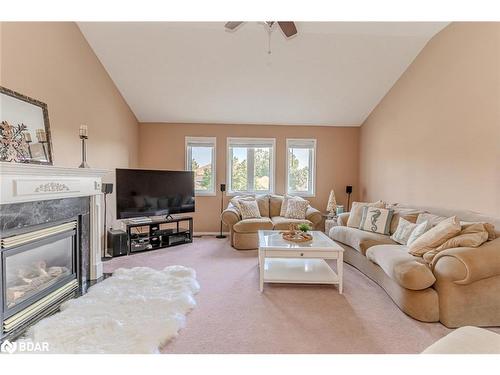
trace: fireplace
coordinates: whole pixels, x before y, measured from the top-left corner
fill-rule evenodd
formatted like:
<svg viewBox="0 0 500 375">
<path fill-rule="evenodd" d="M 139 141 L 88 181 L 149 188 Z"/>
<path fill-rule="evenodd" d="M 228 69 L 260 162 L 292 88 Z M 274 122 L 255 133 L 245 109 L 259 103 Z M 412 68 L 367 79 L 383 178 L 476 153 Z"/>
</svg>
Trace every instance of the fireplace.
<svg viewBox="0 0 500 375">
<path fill-rule="evenodd" d="M 41 311 L 46 310 L 78 289 L 78 222 L 74 220 L 14 236 L 0 239 L 1 253 L 0 262 L 3 278 L 0 282 L 3 329 L 4 333 L 9 333 L 39 315 Z"/>
<path fill-rule="evenodd" d="M 85 292 L 89 284 L 98 281 L 102 275 L 101 253 L 102 249 L 102 202 L 101 179 L 108 171 L 0 162 L 0 256 L 0 344 L 6 339 L 15 339 L 34 323 L 58 310 L 62 302 Z"/>
</svg>

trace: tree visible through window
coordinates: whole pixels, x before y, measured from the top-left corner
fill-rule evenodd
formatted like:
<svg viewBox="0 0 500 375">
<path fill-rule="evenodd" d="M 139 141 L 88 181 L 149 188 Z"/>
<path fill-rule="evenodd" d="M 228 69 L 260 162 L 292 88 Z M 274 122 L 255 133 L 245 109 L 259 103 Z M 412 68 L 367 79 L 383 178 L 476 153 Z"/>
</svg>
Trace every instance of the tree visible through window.
<svg viewBox="0 0 500 375">
<path fill-rule="evenodd" d="M 186 137 L 186 168 L 194 172 L 195 191 L 199 194 L 215 194 L 215 138 L 205 137 Z"/>
<path fill-rule="evenodd" d="M 314 195 L 314 181 L 315 153 L 316 141 L 313 139 L 287 139 L 287 192 L 290 193 L 302 195 Z"/>
<path fill-rule="evenodd" d="M 229 182 L 229 192 L 271 192 L 274 176 L 272 175 L 273 171 L 274 139 L 264 139 L 228 138 L 228 155 L 230 162 L 228 167 L 228 171 L 230 175 Z"/>
</svg>

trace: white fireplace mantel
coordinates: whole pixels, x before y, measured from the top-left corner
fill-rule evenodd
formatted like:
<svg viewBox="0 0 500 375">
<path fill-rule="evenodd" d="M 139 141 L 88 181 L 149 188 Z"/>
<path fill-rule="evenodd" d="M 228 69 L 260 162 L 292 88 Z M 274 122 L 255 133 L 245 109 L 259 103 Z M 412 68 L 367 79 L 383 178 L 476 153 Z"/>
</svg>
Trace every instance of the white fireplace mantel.
<svg viewBox="0 0 500 375">
<path fill-rule="evenodd" d="M 90 200 L 90 275 L 92 280 L 99 279 L 102 275 L 102 266 L 101 257 L 103 229 L 103 195 L 101 189 L 103 177 L 111 171 L 98 169 L 73 168 L 32 164 L 0 162 L 0 205 L 7 204 L 87 196 Z"/>
</svg>

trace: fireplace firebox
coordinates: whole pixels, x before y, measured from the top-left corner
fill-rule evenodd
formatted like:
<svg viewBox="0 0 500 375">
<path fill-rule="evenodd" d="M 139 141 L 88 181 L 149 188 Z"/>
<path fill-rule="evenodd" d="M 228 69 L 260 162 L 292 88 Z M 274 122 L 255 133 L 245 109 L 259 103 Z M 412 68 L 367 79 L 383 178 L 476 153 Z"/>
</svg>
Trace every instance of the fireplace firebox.
<svg viewBox="0 0 500 375">
<path fill-rule="evenodd" d="M 14 236 L 0 239 L 0 266 L 2 276 L 0 282 L 0 298 L 2 330 L 3 335 L 10 335 L 44 316 L 63 301 L 73 296 L 79 287 L 79 263 L 78 250 L 79 246 L 78 219 L 61 223 L 53 223 L 49 226 Z"/>
</svg>

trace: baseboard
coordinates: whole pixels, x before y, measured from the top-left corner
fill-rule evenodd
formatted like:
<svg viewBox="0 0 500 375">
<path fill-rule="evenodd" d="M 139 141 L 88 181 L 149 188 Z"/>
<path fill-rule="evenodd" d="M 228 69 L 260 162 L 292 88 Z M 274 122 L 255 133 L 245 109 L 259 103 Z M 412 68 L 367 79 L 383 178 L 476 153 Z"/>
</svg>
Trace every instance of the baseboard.
<svg viewBox="0 0 500 375">
<path fill-rule="evenodd" d="M 215 236 L 220 234 L 220 232 L 193 232 L 193 235 L 194 237 L 199 236 Z M 223 232 L 223 235 L 229 236 L 229 232 Z"/>
</svg>

